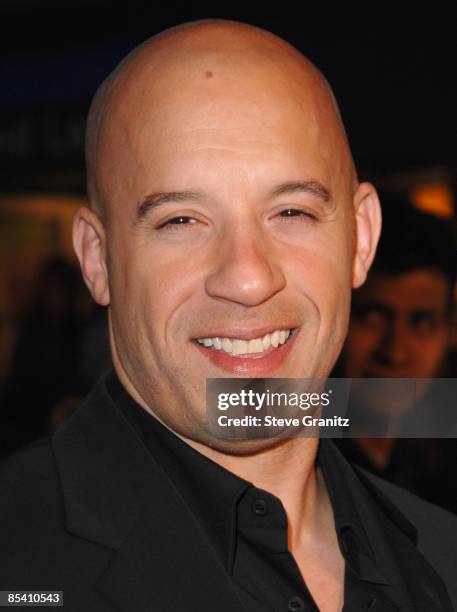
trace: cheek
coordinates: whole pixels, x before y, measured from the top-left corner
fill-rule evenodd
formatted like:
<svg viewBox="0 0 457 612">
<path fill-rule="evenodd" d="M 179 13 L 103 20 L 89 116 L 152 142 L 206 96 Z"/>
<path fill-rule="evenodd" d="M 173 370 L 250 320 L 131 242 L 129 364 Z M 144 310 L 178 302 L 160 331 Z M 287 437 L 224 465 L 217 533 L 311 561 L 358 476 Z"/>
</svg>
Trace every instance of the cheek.
<svg viewBox="0 0 457 612">
<path fill-rule="evenodd" d="M 320 330 L 319 337 L 321 341 L 334 345 L 338 345 L 338 353 L 345 338 L 349 319 L 351 294 L 351 258 L 344 248 L 338 249 L 333 245 L 323 243 L 321 248 L 315 248 L 309 255 L 304 265 L 301 269 L 305 271 L 302 281 L 302 289 L 314 303 L 318 311 Z"/>
<path fill-rule="evenodd" d="M 379 335 L 374 329 L 367 330 L 365 326 L 358 325 L 357 323 L 351 323 L 345 347 L 345 356 L 349 366 L 362 366 L 370 359 L 372 354 L 376 349 L 379 339 Z"/>
<path fill-rule="evenodd" d="M 199 297 L 202 293 L 204 284 L 204 266 L 193 257 L 187 257 L 179 262 L 175 259 L 167 261 L 164 257 L 160 258 L 154 257 L 149 253 L 130 275 L 136 278 L 130 282 L 130 296 L 132 315 L 140 329 L 140 333 L 148 338 L 148 343 L 158 352 L 176 356 L 176 347 L 188 339 L 189 329 L 198 322 L 200 309 Z M 179 355 L 180 362 L 184 359 L 184 355 Z"/>
<path fill-rule="evenodd" d="M 137 326 L 154 342 L 166 344 L 168 335 L 173 322 L 175 313 L 186 300 L 186 287 L 183 281 L 170 270 L 170 274 L 165 270 L 157 270 L 151 265 L 148 269 L 143 269 L 137 276 L 135 283 L 131 283 L 129 288 L 130 304 L 130 310 Z"/>
<path fill-rule="evenodd" d="M 169 256 L 165 257 L 163 252 L 153 248 L 148 244 L 146 239 L 135 239 L 130 236 L 124 237 L 120 235 L 112 240 L 113 246 L 109 258 L 109 267 L 110 287 L 117 299 L 113 300 L 114 304 L 123 304 L 123 307 L 130 311 L 136 310 L 147 311 L 150 318 L 164 315 L 176 301 L 181 287 L 186 287 L 186 282 L 190 277 L 191 266 L 183 260 L 178 260 Z"/>
<path fill-rule="evenodd" d="M 350 247 L 344 236 L 340 237 L 336 235 L 332 236 L 326 231 L 305 243 L 291 247 L 283 255 L 283 260 L 288 262 L 288 273 L 294 283 L 302 292 L 307 293 L 323 308 L 323 315 L 329 310 L 340 312 L 349 308 L 351 276 L 351 260 Z"/>
<path fill-rule="evenodd" d="M 420 340 L 417 344 L 416 356 L 421 365 L 422 376 L 427 377 L 433 377 L 441 365 L 446 353 L 447 343 L 447 339 L 445 334 L 433 337 L 424 342 L 424 340 Z"/>
</svg>

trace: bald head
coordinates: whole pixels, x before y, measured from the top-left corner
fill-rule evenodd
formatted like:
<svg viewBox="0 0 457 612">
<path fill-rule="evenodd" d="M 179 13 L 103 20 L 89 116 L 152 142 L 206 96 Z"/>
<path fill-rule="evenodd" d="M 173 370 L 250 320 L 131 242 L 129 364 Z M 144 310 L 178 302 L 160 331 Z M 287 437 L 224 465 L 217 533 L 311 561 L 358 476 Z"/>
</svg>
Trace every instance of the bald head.
<svg viewBox="0 0 457 612">
<path fill-rule="evenodd" d="M 287 42 L 267 31 L 244 23 L 212 19 L 183 24 L 166 30 L 151 38 L 131 52 L 104 81 L 95 95 L 88 116 L 86 135 L 86 159 L 88 190 L 91 206 L 103 220 L 112 203 L 113 180 L 124 168 L 122 149 L 140 141 L 142 132 L 150 127 L 159 130 L 164 115 L 174 111 L 176 120 L 197 107 L 231 106 L 233 98 L 237 104 L 241 101 L 255 113 L 264 111 L 261 104 L 276 97 L 285 114 L 292 105 L 305 108 L 310 122 L 315 124 L 314 132 L 320 131 L 319 149 L 327 148 L 332 161 L 353 185 L 356 181 L 354 168 L 344 129 L 334 96 L 328 83 L 316 67 Z M 217 117 L 215 112 L 214 124 L 225 120 L 224 127 L 230 129 L 230 113 Z M 277 109 L 270 107 L 271 121 L 275 122 Z M 248 111 L 245 120 L 249 122 Z"/>
</svg>

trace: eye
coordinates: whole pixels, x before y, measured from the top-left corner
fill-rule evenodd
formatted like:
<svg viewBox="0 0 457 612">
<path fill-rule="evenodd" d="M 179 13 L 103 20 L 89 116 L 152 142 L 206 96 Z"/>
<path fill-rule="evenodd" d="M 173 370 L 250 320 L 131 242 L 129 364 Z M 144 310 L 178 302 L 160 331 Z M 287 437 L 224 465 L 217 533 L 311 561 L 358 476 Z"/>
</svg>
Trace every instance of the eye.
<svg viewBox="0 0 457 612">
<path fill-rule="evenodd" d="M 167 220 L 159 225 L 156 229 L 159 230 L 165 229 L 168 231 L 179 231 L 185 228 L 184 226 L 197 224 L 197 220 L 192 217 L 183 215 L 180 215 Z"/>
<path fill-rule="evenodd" d="M 352 316 L 356 319 L 361 323 L 368 326 L 379 326 L 385 323 L 388 319 L 388 315 L 384 309 L 378 306 L 369 304 L 358 304 L 354 303 L 352 310 Z"/>
<path fill-rule="evenodd" d="M 291 222 L 293 223 L 297 221 L 310 221 L 308 220 L 315 221 L 317 216 L 309 212 L 300 209 L 288 208 L 283 210 L 279 213 L 279 217 L 281 218 L 283 222 Z"/>
<path fill-rule="evenodd" d="M 412 325 L 417 332 L 421 334 L 425 334 L 432 333 L 439 326 L 438 318 L 431 313 L 414 313 L 411 317 L 411 321 Z"/>
</svg>

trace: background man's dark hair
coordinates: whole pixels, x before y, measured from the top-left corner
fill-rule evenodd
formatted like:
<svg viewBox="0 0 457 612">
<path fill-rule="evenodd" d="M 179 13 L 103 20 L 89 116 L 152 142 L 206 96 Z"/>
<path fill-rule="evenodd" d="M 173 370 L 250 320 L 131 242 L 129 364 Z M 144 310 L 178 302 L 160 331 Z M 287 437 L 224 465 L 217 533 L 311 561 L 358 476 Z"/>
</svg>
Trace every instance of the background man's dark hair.
<svg viewBox="0 0 457 612">
<path fill-rule="evenodd" d="M 383 217 L 383 227 L 377 253 L 373 263 L 371 273 L 383 273 L 391 275 L 399 275 L 419 269 L 428 269 L 440 272 L 448 279 L 451 297 L 457 274 L 457 253 L 455 236 L 451 225 L 445 220 L 416 209 L 404 198 L 380 193 Z"/>
</svg>

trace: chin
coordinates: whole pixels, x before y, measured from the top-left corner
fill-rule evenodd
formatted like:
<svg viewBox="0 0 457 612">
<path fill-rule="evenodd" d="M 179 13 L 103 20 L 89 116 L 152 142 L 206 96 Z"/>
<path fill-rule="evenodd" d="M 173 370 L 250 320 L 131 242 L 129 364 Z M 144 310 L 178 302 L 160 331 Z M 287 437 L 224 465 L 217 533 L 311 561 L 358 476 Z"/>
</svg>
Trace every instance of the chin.
<svg viewBox="0 0 457 612">
<path fill-rule="evenodd" d="M 219 440 L 217 439 L 207 444 L 212 449 L 228 455 L 239 456 L 246 456 L 256 454 L 280 444 L 281 441 L 269 439 L 247 440 Z"/>
<path fill-rule="evenodd" d="M 260 453 L 260 452 L 280 446 L 286 443 L 291 437 L 289 431 L 286 431 L 273 437 L 258 438 L 252 439 L 226 439 L 214 437 L 208 434 L 204 436 L 204 439 L 194 440 L 214 450 L 228 455 L 241 456 L 246 456 Z"/>
</svg>

